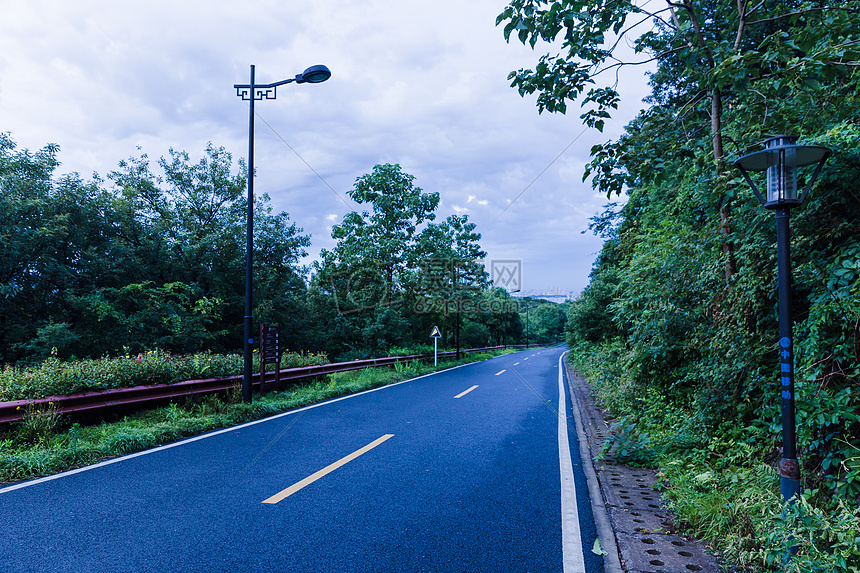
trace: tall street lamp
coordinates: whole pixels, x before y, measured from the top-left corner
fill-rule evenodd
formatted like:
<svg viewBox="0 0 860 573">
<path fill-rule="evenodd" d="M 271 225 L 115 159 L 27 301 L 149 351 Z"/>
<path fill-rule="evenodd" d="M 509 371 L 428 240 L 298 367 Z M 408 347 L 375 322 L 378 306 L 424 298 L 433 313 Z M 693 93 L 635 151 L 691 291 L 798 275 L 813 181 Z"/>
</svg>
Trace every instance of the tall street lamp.
<svg viewBox="0 0 860 573">
<path fill-rule="evenodd" d="M 794 378 L 791 295 L 790 230 L 789 226 L 790 208 L 801 205 L 830 154 L 830 149 L 818 146 L 798 146 L 794 136 L 778 135 L 766 140 L 764 150 L 741 157 L 733 163 L 741 172 L 763 206 L 775 211 L 777 232 L 779 335 L 780 358 L 779 363 L 779 378 L 781 389 L 781 399 L 783 451 L 779 467 L 781 493 L 784 500 L 789 501 L 800 493 L 800 471 L 796 450 Z M 797 168 L 817 163 L 815 171 L 800 194 L 797 188 Z M 766 198 L 762 196 L 749 175 L 749 171 L 767 171 Z"/>
<path fill-rule="evenodd" d="M 529 307 L 526 308 L 527 314 L 527 318 L 526 343 L 526 347 L 528 350 L 529 346 Z"/>
<path fill-rule="evenodd" d="M 331 77 L 331 71 L 324 65 L 313 66 L 292 78 L 269 84 L 255 84 L 255 65 L 250 65 L 250 84 L 234 84 L 238 96 L 244 101 L 250 101 L 249 128 L 247 227 L 244 336 L 244 365 L 242 387 L 242 395 L 244 403 L 252 403 L 252 358 L 253 336 L 252 295 L 253 242 L 253 215 L 254 139 L 255 100 L 276 99 L 278 86 L 290 83 L 322 83 Z"/>
<path fill-rule="evenodd" d="M 456 260 L 453 264 L 454 268 L 454 276 L 455 294 L 457 307 L 456 312 L 456 360 L 461 359 L 460 336 L 460 312 L 461 306 L 460 287 L 460 280 Z"/>
</svg>

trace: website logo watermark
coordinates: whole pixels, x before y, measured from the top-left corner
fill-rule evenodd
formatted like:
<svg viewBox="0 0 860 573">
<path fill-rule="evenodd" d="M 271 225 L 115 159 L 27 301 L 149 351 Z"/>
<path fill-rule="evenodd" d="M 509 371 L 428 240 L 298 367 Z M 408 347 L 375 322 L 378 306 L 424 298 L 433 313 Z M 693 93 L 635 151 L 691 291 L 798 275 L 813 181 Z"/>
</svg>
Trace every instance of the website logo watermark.
<svg viewBox="0 0 860 573">
<path fill-rule="evenodd" d="M 522 287 L 522 261 L 513 259 L 491 260 L 489 276 L 484 261 L 467 259 L 427 257 L 419 262 L 416 269 L 404 272 L 394 265 L 373 261 L 365 261 L 359 265 L 347 265 L 327 274 L 324 282 L 339 314 L 347 315 L 382 307 L 397 307 L 410 306 L 412 311 L 418 314 L 499 314 L 511 311 L 511 307 L 518 307 L 518 302 L 507 298 L 500 300 L 486 288 L 490 285 L 502 288 L 509 292 L 519 291 Z"/>
<path fill-rule="evenodd" d="M 386 265 L 376 261 L 366 261 L 363 265 L 345 266 L 331 273 L 326 279 L 338 313 L 343 315 L 347 315 L 381 307 L 396 306 L 404 302 L 403 292 L 395 288 L 391 283 L 394 276 L 391 265 Z"/>
<path fill-rule="evenodd" d="M 493 285 L 511 291 L 517 291 L 522 290 L 522 260 L 503 259 L 501 260 L 491 260 L 490 270 L 490 274 Z"/>
</svg>

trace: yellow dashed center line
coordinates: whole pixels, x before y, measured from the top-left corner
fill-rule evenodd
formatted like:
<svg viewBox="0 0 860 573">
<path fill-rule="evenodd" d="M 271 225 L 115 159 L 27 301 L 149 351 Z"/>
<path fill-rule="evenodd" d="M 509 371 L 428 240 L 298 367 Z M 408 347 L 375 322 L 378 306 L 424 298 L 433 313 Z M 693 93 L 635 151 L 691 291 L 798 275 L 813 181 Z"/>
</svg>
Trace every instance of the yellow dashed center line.
<svg viewBox="0 0 860 573">
<path fill-rule="evenodd" d="M 376 447 L 394 436 L 393 434 L 386 434 L 376 440 L 347 456 L 278 493 L 266 499 L 261 503 L 271 504 L 275 504 L 279 502 L 321 478 L 346 464 Z"/>
<path fill-rule="evenodd" d="M 455 399 L 460 398 L 465 395 L 479 387 L 478 385 L 475 385 L 459 394 L 454 397 Z"/>
</svg>

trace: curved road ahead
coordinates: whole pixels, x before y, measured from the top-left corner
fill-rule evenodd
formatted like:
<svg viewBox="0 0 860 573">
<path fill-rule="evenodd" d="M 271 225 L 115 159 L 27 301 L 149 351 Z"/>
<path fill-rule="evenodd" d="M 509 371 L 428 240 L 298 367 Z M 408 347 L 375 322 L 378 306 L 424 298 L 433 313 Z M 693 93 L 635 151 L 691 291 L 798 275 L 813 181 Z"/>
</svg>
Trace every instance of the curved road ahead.
<svg viewBox="0 0 860 573">
<path fill-rule="evenodd" d="M 561 359 L 564 347 L 520 352 L 445 371 L 161 447 L 73 472 L 0 488 L 0 572 L 282 572 L 603 572 L 603 560 L 591 551 L 596 536 Z"/>
</svg>

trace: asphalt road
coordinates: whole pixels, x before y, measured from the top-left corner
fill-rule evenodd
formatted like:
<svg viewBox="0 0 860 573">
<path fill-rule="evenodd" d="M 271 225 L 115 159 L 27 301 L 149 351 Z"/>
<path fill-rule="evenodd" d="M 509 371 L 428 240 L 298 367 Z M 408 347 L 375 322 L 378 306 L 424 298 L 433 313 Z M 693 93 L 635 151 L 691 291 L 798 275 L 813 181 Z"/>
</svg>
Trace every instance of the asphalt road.
<svg viewBox="0 0 860 573">
<path fill-rule="evenodd" d="M 603 572 L 603 560 L 590 551 L 596 536 L 566 386 L 559 378 L 562 347 L 529 350 L 446 371 L 195 438 L 54 477 L 0 488 L 0 572 L 287 572 Z M 563 408 L 559 410 L 560 388 L 564 393 Z"/>
</svg>

